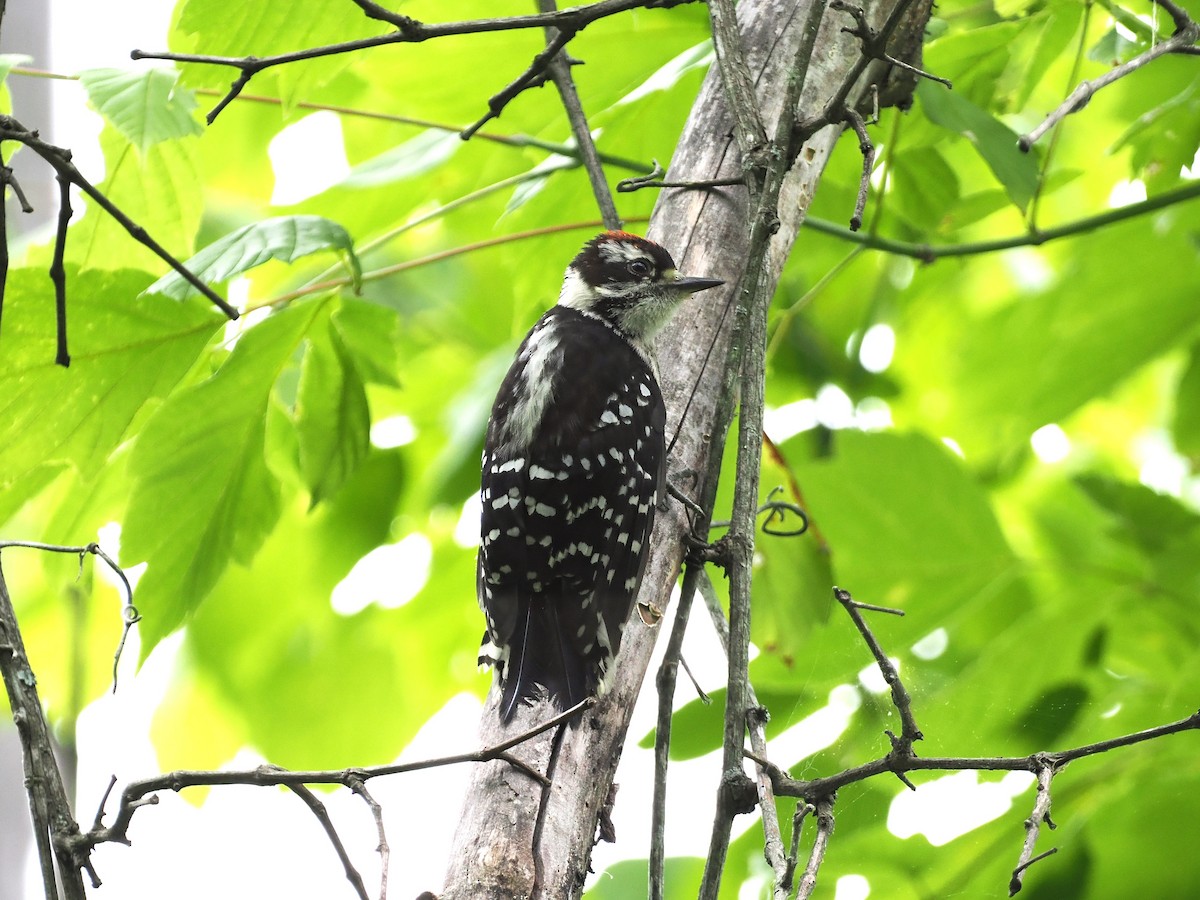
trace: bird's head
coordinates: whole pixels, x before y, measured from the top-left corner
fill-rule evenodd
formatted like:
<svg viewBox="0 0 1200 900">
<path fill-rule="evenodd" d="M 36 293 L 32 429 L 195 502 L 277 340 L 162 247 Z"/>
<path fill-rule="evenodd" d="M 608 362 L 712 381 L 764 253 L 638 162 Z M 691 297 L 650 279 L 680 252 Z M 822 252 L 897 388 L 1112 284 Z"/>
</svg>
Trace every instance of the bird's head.
<svg viewBox="0 0 1200 900">
<path fill-rule="evenodd" d="M 619 231 L 606 231 L 589 241 L 568 267 L 558 301 L 560 305 L 598 316 L 610 322 L 636 342 L 648 342 L 670 317 L 681 300 L 692 293 L 723 284 L 721 280 L 685 276 L 679 273 L 669 253 L 660 245 L 641 237 Z"/>
</svg>

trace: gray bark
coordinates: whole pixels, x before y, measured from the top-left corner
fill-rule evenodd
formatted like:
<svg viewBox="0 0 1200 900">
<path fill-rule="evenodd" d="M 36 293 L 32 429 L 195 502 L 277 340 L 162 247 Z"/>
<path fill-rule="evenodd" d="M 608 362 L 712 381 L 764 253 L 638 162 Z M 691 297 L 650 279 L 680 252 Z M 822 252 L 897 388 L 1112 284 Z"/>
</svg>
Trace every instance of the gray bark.
<svg viewBox="0 0 1200 900">
<path fill-rule="evenodd" d="M 678 502 L 661 503 L 639 602 L 624 637 L 612 691 L 574 725 L 563 728 L 556 751 L 552 732 L 519 749 L 521 758 L 551 777 L 547 797 L 541 785 L 504 761 L 476 765 L 451 854 L 442 900 L 578 897 L 582 892 L 600 815 L 609 793 L 631 714 L 659 631 L 657 624 L 679 574 L 688 522 Z M 669 463 L 669 480 L 692 497 L 703 493 L 697 481 L 707 470 L 710 454 L 720 451 L 725 436 L 710 433 L 728 350 L 728 333 L 720 325 L 725 302 L 745 271 L 748 232 L 745 188 L 732 187 L 707 190 L 664 190 L 647 235 L 667 247 L 684 273 L 725 279 L 726 286 L 688 301 L 657 343 L 662 387 L 668 410 L 668 441 L 680 429 Z M 742 0 L 737 9 L 746 55 L 765 123 L 775 122 L 811 0 Z M 717 67 L 706 77 L 666 177 L 671 181 L 740 177 L 741 161 Z M 769 261 L 772 283 L 776 283 L 841 127 L 827 127 L 810 139 L 786 180 L 780 201 L 780 227 L 772 241 Z M 840 31 L 851 20 L 827 10 L 809 70 L 799 119 L 818 113 L 860 55 L 856 40 Z M 481 719 L 480 745 L 491 746 L 553 716 L 549 707 L 524 708 L 507 729 L 499 722 L 494 689 Z M 876 26 L 898 0 L 879 0 L 867 13 Z M 649 799 L 623 797 L 618 802 L 645 802 L 649 816 Z M 717 344 L 706 367 L 703 362 L 715 335 Z M 690 397 L 692 405 L 680 427 L 680 417 Z"/>
</svg>

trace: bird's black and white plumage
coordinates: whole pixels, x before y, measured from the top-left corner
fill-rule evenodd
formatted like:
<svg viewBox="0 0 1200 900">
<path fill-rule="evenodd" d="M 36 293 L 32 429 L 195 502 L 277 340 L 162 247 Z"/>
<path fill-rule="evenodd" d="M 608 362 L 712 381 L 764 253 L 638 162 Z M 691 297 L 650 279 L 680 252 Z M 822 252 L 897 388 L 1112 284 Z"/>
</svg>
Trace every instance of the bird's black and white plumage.
<svg viewBox="0 0 1200 900">
<path fill-rule="evenodd" d="M 477 571 L 478 600 L 488 622 L 479 662 L 494 665 L 502 688 L 500 713 L 507 722 L 520 702 L 546 696 L 563 709 L 604 690 L 644 570 L 656 503 L 663 487 L 665 464 L 665 411 L 648 343 L 686 295 L 722 282 L 679 275 L 669 254 L 660 245 L 627 233 L 609 231 L 591 240 L 568 267 L 558 302 L 529 332 L 502 384 L 492 410 L 483 453 L 481 542 Z"/>
</svg>

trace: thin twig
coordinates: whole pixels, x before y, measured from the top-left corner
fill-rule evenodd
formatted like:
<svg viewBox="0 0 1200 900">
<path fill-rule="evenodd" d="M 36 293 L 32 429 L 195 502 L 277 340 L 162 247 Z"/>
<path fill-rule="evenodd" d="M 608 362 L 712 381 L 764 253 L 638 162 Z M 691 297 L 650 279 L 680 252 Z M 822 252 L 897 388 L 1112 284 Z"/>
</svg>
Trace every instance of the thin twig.
<svg viewBox="0 0 1200 900">
<path fill-rule="evenodd" d="M 409 17 L 393 12 L 370 0 L 352 0 L 370 18 L 390 23 L 400 29 L 412 28 L 416 23 Z"/>
<path fill-rule="evenodd" d="M 781 831 L 771 778 L 766 764 L 767 750 L 765 727 L 768 717 L 766 709 L 760 705 L 752 684 L 747 681 L 749 711 L 747 723 L 752 755 L 757 758 L 755 785 L 757 789 L 764 836 L 764 856 L 774 872 L 774 897 L 786 897 L 789 890 L 795 865 L 795 851 L 794 847 L 790 858 L 784 854 Z M 729 638 L 729 625 L 711 579 L 706 570 L 699 581 L 699 588 L 724 651 L 728 654 Z"/>
<path fill-rule="evenodd" d="M 1025 823 L 1026 835 L 1023 847 L 1009 884 L 1009 896 L 1013 896 L 1022 889 L 1024 872 L 1035 861 L 1055 852 L 1056 847 L 1035 857 L 1033 853 L 1043 822 L 1053 830 L 1055 826 L 1050 817 L 1051 799 L 1051 782 L 1055 771 L 1053 766 L 1048 763 L 1037 772 L 1037 795 L 1032 813 Z"/>
<path fill-rule="evenodd" d="M 813 846 L 804 872 L 799 882 L 797 893 L 797 900 L 807 900 L 815 887 L 818 873 L 828 848 L 829 841 L 835 826 L 833 811 L 834 798 L 830 796 L 817 801 L 816 814 L 817 828 Z"/>
<path fill-rule="evenodd" d="M 390 847 L 387 840 L 383 817 L 382 807 L 368 791 L 364 782 L 358 779 L 352 779 L 349 786 L 351 790 L 362 798 L 370 810 L 375 821 L 379 842 L 377 848 L 381 858 L 381 869 L 380 900 L 387 900 L 387 891 L 390 861 Z"/>
<path fill-rule="evenodd" d="M 551 63 L 574 35 L 574 31 L 569 32 L 561 30 L 547 40 L 547 46 L 536 55 L 526 70 L 503 89 L 488 99 L 488 111 L 472 124 L 463 129 L 460 135 L 463 140 L 469 140 L 475 132 L 488 122 L 499 117 L 508 104 L 528 88 L 541 86 L 545 83 L 547 70 Z"/>
<path fill-rule="evenodd" d="M 56 320 L 56 364 L 67 368 L 70 363 L 67 338 L 66 280 L 64 262 L 68 226 L 73 212 L 70 201 L 70 181 L 59 171 L 57 178 L 60 190 L 59 209 L 52 262 L 49 271 L 49 275 L 54 288 Z"/>
<path fill-rule="evenodd" d="M 1018 147 L 1026 153 L 1045 133 L 1062 119 L 1086 106 L 1095 93 L 1163 56 L 1176 53 L 1190 54 L 1196 51 L 1195 44 L 1200 38 L 1200 26 L 1180 7 L 1171 0 L 1153 0 L 1171 15 L 1177 29 L 1171 36 L 1130 60 L 1116 66 L 1094 79 L 1081 82 L 1070 95 L 1035 128 L 1018 139 Z"/>
<path fill-rule="evenodd" d="M 7 215 L 7 187 L 13 183 L 12 171 L 4 162 L 2 145 L 0 145 L 0 322 L 2 322 L 4 297 L 5 299 L 9 262 Z"/>
<path fill-rule="evenodd" d="M 628 193 L 647 188 L 681 188 L 701 190 L 727 186 L 738 186 L 746 184 L 744 177 L 707 179 L 702 180 L 677 182 L 661 180 L 666 172 L 657 159 L 653 159 L 651 170 L 643 175 L 622 179 L 616 186 L 616 190 L 621 193 Z"/>
<path fill-rule="evenodd" d="M 93 542 L 86 545 L 60 545 L 29 541 L 0 541 L 0 550 L 8 548 L 18 548 L 33 549 L 49 552 L 79 555 L 81 563 L 84 556 L 93 555 L 102 559 L 117 578 L 122 586 L 123 600 L 123 632 L 114 654 L 113 667 L 113 681 L 112 694 L 117 690 L 117 669 L 130 629 L 142 619 L 137 607 L 133 603 L 133 589 L 128 577 L 119 564 L 102 549 L 98 543 Z"/>
<path fill-rule="evenodd" d="M 866 130 L 866 124 L 862 116 L 854 109 L 847 107 L 844 112 L 844 119 L 853 129 L 859 140 L 859 149 L 863 159 L 862 172 L 854 211 L 849 225 L 851 232 L 856 232 L 861 228 L 875 157 L 875 149 Z"/>
<path fill-rule="evenodd" d="M 830 776 L 806 780 L 796 780 L 772 763 L 768 768 L 777 795 L 808 799 L 810 802 L 833 793 L 846 786 L 885 773 L 923 771 L 1026 771 L 1036 774 L 1048 763 L 1057 771 L 1070 762 L 1085 757 L 1187 731 L 1200 731 L 1200 710 L 1185 719 L 1115 738 L 1061 751 L 1018 757 L 913 757 L 905 759 L 892 759 L 886 756 Z"/>
<path fill-rule="evenodd" d="M 1033 230 L 1020 235 L 984 241 L 941 245 L 901 241 L 862 232 L 853 232 L 842 226 L 814 217 L 806 217 L 803 227 L 869 248 L 930 263 L 940 259 L 971 256 L 1028 246 L 1040 246 L 1054 240 L 1086 234 L 1113 223 L 1144 215 L 1200 197 L 1200 182 L 1190 182 L 1177 189 L 1150 197 L 1145 200 L 1050 228 Z"/>
<path fill-rule="evenodd" d="M 603 167 L 591 134 L 590 128 L 571 74 L 571 62 L 564 52 L 558 52 L 549 62 L 548 71 L 558 91 L 592 188 L 593 194 L 607 228 L 611 230 L 620 229 L 622 223 L 615 207 L 612 194 L 608 186 Z M 556 0 L 537 0 L 541 12 L 553 12 L 557 10 Z M 547 28 L 547 47 L 560 32 L 555 28 Z"/>
<path fill-rule="evenodd" d="M 346 877 L 361 900 L 370 900 L 361 876 L 353 864 L 345 847 L 332 822 L 325 804 L 307 787 L 301 784 L 290 784 L 286 786 L 307 805 L 321 825 L 343 866 Z"/>
<path fill-rule="evenodd" d="M 698 580 L 703 574 L 703 565 L 689 563 L 685 572 L 676 608 L 674 622 L 656 678 L 658 705 L 654 751 L 654 780 L 651 813 L 651 837 L 648 868 L 648 895 L 651 900 L 661 900 L 664 896 L 664 885 L 667 777 L 672 726 L 673 705 L 682 645 Z"/>
<path fill-rule="evenodd" d="M 415 43 L 453 35 L 476 34 L 536 28 L 556 27 L 573 35 L 598 20 L 638 8 L 669 8 L 696 0 L 604 0 L 551 13 L 427 24 L 405 16 L 386 16 L 387 11 L 368 0 L 353 0 L 372 18 L 382 19 L 397 26 L 397 30 L 384 34 L 265 57 L 232 57 L 184 53 L 131 51 L 131 58 L 137 60 L 148 59 L 223 66 L 239 70 L 239 76 L 207 117 L 210 125 L 229 103 L 238 96 L 253 76 L 267 69 L 296 62 L 355 52 L 366 49 L 400 43 Z"/>
<path fill-rule="evenodd" d="M 794 875 L 799 857 L 799 846 L 802 833 L 803 822 L 808 815 L 816 812 L 816 807 L 804 801 L 798 801 L 793 816 L 793 825 L 789 853 L 787 859 L 787 867 L 783 884 L 785 891 L 790 893 L 794 880 Z"/>
<path fill-rule="evenodd" d="M 236 321 L 239 312 L 196 276 L 113 203 L 108 197 L 83 176 L 71 161 L 71 152 L 42 141 L 37 132 L 28 130 L 11 116 L 0 115 L 0 141 L 11 140 L 24 144 L 45 161 L 55 170 L 61 184 L 64 180 L 76 186 L 123 227 L 137 241 L 147 247 L 230 318 Z M 60 228 L 62 212 L 60 207 Z"/>
<path fill-rule="evenodd" d="M 885 681 L 890 686 L 893 703 L 899 715 L 902 726 L 901 734 L 898 738 L 888 732 L 892 742 L 892 756 L 899 760 L 913 756 L 913 742 L 924 739 L 912 711 L 911 697 L 904 685 L 895 666 L 891 661 L 860 613 L 861 609 L 903 615 L 902 611 L 860 603 L 854 600 L 849 592 L 835 586 L 833 590 L 835 597 L 847 612 L 872 653 Z"/>
<path fill-rule="evenodd" d="M 288 770 L 273 766 L 261 766 L 252 770 L 200 771 L 181 770 L 131 782 L 123 790 L 112 826 L 92 829 L 84 838 L 90 847 L 105 842 L 128 843 L 127 832 L 133 813 L 138 807 L 155 801 L 150 795 L 163 790 L 177 791 L 187 787 L 223 785 L 286 786 L 305 784 L 339 784 L 349 787 L 356 781 L 364 782 L 372 778 L 470 762 L 484 762 L 496 759 L 511 760 L 506 751 L 570 719 L 596 702 L 593 698 L 587 698 L 578 704 L 538 725 L 493 746 L 469 752 L 413 762 L 333 770 Z"/>
</svg>

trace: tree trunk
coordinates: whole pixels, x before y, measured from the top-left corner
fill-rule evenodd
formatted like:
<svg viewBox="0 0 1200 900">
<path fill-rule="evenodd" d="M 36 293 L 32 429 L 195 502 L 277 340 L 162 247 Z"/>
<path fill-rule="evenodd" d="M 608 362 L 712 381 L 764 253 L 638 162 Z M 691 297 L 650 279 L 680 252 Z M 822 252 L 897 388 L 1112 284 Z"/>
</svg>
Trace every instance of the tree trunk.
<svg viewBox="0 0 1200 900">
<path fill-rule="evenodd" d="M 484 898 L 573 898 L 581 895 L 601 813 L 609 794 L 631 714 L 659 629 L 644 622 L 656 619 L 667 606 L 681 566 L 688 523 L 680 504 L 669 500 L 660 506 L 638 606 L 651 614 L 634 614 L 625 632 L 613 686 L 607 696 L 572 725 L 542 735 L 514 749 L 513 754 L 550 778 L 549 789 L 502 759 L 476 765 L 453 846 L 441 900 L 480 900 Z M 689 301 L 657 341 L 662 387 L 668 410 L 668 442 L 680 428 L 669 462 L 669 480 L 691 496 L 701 496 L 710 453 L 719 452 L 725 436 L 711 433 L 728 351 L 728 332 L 721 333 L 725 301 L 738 284 L 747 260 L 746 188 L 739 186 L 700 190 L 664 189 L 647 235 L 669 249 L 683 272 L 725 279 L 726 286 Z M 812 0 L 743 0 L 736 7 L 743 45 L 765 122 L 774 124 Z M 740 177 L 741 163 L 717 66 L 706 77 L 666 177 L 674 181 Z M 773 283 L 777 281 L 841 126 L 829 126 L 810 138 L 785 181 L 779 209 L 780 226 L 771 243 L 768 261 Z M 853 23 L 847 15 L 827 10 L 815 47 L 798 119 L 818 114 L 860 56 L 858 41 L 840 30 Z M 480 746 L 493 746 L 554 716 L 549 707 L 523 707 L 506 729 L 497 716 L 497 692 L 493 689 L 480 722 Z M 875 27 L 898 5 L 898 0 L 879 0 L 866 10 Z M 849 97 L 855 103 L 879 71 L 873 65 Z M 704 360 L 715 338 L 715 346 L 706 366 Z M 681 426 L 681 413 L 691 403 Z"/>
</svg>

